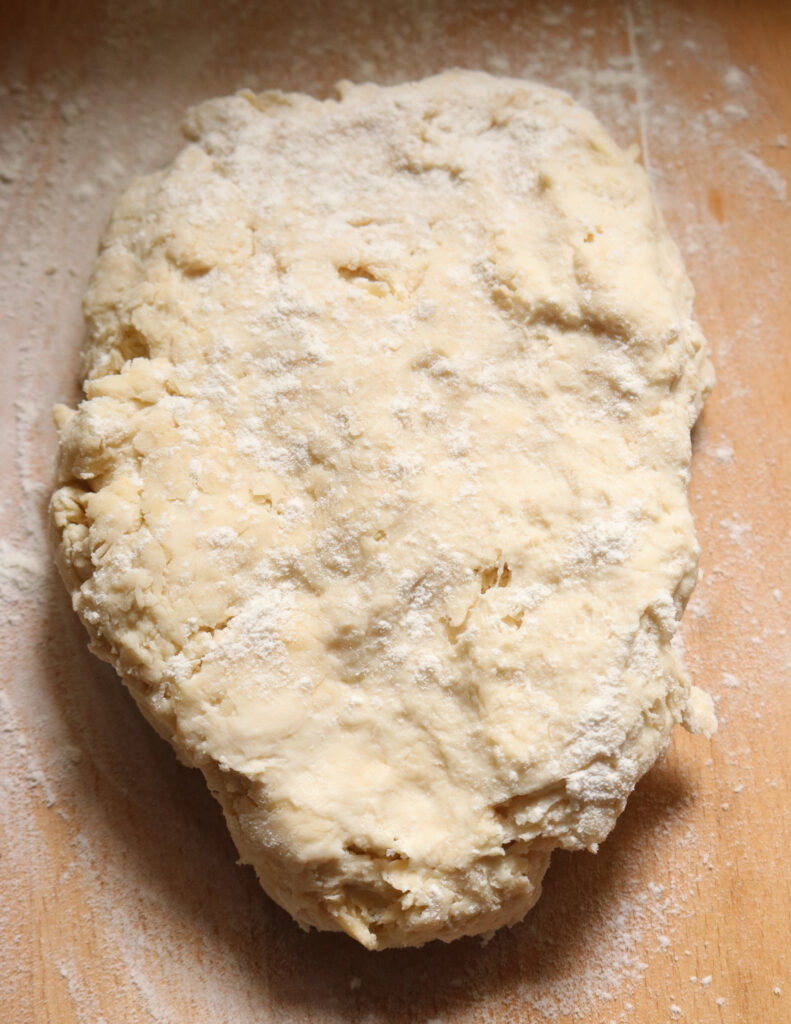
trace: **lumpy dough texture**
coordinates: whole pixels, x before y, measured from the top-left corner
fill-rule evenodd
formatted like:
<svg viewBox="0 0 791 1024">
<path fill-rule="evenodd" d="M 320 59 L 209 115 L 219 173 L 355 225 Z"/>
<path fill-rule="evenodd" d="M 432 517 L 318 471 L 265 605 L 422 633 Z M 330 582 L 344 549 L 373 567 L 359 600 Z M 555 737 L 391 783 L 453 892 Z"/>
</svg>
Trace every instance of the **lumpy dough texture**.
<svg viewBox="0 0 791 1024">
<path fill-rule="evenodd" d="M 686 498 L 691 429 L 713 376 L 692 310 L 693 291 L 633 152 L 624 153 L 568 95 L 537 85 L 470 72 L 452 72 L 395 88 L 341 84 L 338 99 L 246 92 L 200 105 L 185 120 L 186 146 L 166 170 L 135 180 L 118 204 L 103 239 L 84 306 L 89 328 L 84 399 L 75 412 L 59 406 L 60 449 L 52 513 L 60 569 L 98 655 L 114 664 L 147 717 L 187 763 L 203 769 L 244 860 L 253 865 L 265 890 L 304 926 L 343 930 L 371 949 L 446 940 L 518 921 L 535 901 L 553 848 L 593 848 L 607 836 L 635 783 L 665 748 L 674 722 L 708 733 L 715 725 L 709 697 L 690 685 L 670 642 L 697 576 L 697 549 Z"/>
</svg>

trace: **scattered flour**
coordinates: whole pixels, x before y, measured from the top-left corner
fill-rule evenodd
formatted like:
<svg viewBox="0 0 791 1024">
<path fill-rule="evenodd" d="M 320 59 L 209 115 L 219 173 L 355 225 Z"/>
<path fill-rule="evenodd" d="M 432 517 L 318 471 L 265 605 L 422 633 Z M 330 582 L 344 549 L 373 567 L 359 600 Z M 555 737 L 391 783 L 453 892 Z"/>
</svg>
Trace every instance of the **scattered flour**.
<svg viewBox="0 0 791 1024">
<path fill-rule="evenodd" d="M 748 77 L 744 71 L 733 65 L 727 68 L 723 76 L 723 82 L 727 90 L 731 92 L 735 92 L 745 88 L 748 83 Z"/>
<path fill-rule="evenodd" d="M 742 160 L 771 191 L 779 201 L 785 202 L 787 195 L 787 181 L 775 169 L 765 164 L 756 154 L 744 151 L 742 155 Z"/>
<path fill-rule="evenodd" d="M 749 118 L 749 113 L 745 107 L 741 104 L 735 103 L 726 103 L 722 108 L 724 116 L 735 122 L 747 121 Z"/>
<path fill-rule="evenodd" d="M 691 262 L 692 277 L 726 276 L 736 255 L 727 217 L 721 224 L 707 212 L 705 191 L 692 196 L 679 184 L 675 153 L 708 150 L 722 178 L 739 178 L 745 211 L 759 210 L 767 193 L 781 205 L 787 202 L 787 178 L 742 141 L 760 106 L 752 75 L 735 66 L 717 26 L 684 18 L 658 3 L 630 5 L 630 25 L 579 23 L 564 6 L 543 5 L 541 19 L 514 8 L 501 50 L 487 45 L 478 23 L 463 31 L 453 5 L 438 3 L 408 17 L 397 3 L 363 13 L 351 0 L 337 4 L 339 46 L 323 21 L 285 11 L 276 24 L 266 25 L 269 60 L 217 61 L 187 0 L 173 3 L 162 20 L 157 5 L 109 3 L 104 49 L 98 48 L 92 77 L 43 64 L 28 53 L 14 54 L 0 96 L 5 120 L 0 162 L 0 217 L 6 226 L 0 254 L 1 328 L 17 345 L 4 347 L 4 426 L 15 443 L 4 446 L 0 597 L 0 656 L 3 660 L 0 822 L 4 876 L 0 926 L 9 938 L 0 964 L 0 988 L 11 1005 L 23 1005 L 40 976 L 40 946 L 29 944 L 19 923 L 29 917 L 31 883 L 57 914 L 79 906 L 94 950 L 91 973 L 65 949 L 52 968 L 78 1020 L 105 1022 L 102 979 L 111 979 L 129 1019 L 140 1013 L 159 1024 L 186 1020 L 289 1023 L 306 1004 L 301 964 L 311 959 L 311 987 L 326 1023 L 406 1019 L 394 1007 L 408 1006 L 420 1018 L 484 1024 L 500 1004 L 529 1006 L 534 1019 L 629 1019 L 630 996 L 659 962 L 670 971 L 680 954 L 676 937 L 711 883 L 692 865 L 709 843 L 690 804 L 653 806 L 648 798 L 583 871 L 583 885 L 562 856 L 549 872 L 546 896 L 525 923 L 482 949 L 428 948 L 400 959 L 395 967 L 351 953 L 341 940 L 303 937 L 260 897 L 257 883 L 235 868 L 219 813 L 203 793 L 203 782 L 175 764 L 115 681 L 85 650 L 85 639 L 53 577 L 42 534 L 54 443 L 48 410 L 55 400 L 74 399 L 64 382 L 77 379 L 81 328 L 79 304 L 98 235 L 123 181 L 173 156 L 174 125 L 190 102 L 245 86 L 295 88 L 326 96 L 334 79 L 373 77 L 388 83 L 462 63 L 522 74 L 568 89 L 594 109 L 622 144 L 640 143 L 671 227 Z M 726 653 L 694 654 L 708 645 L 705 639 L 686 644 L 693 676 L 702 669 L 721 681 L 722 747 L 715 747 L 723 792 L 738 794 L 764 784 L 747 741 L 731 742 L 727 719 L 759 711 L 791 674 L 780 560 L 768 558 L 774 538 L 724 484 L 746 470 L 722 440 L 694 470 L 721 489 L 705 494 L 699 512 L 705 559 L 709 539 L 723 529 L 733 546 L 708 568 L 699 607 L 718 609 L 717 595 L 731 594 L 734 642 Z M 764 365 L 772 297 L 783 285 L 782 269 L 765 253 L 764 273 L 753 280 L 743 271 L 745 306 L 735 306 L 734 323 L 712 335 L 720 380 L 714 398 L 739 430 L 741 398 L 747 393 L 737 369 Z M 653 75 L 684 60 L 698 70 L 705 61 L 711 93 L 692 104 L 674 89 L 674 75 Z M 638 876 L 649 835 L 661 863 L 665 892 L 653 893 Z M 755 865 L 755 851 L 743 841 L 750 800 L 731 800 L 733 837 L 740 856 Z M 787 133 L 758 124 L 759 142 L 783 160 Z M 752 618 L 776 632 L 751 646 Z M 712 992 L 712 973 L 699 981 L 719 1008 L 726 996 Z M 229 0 L 228 23 L 250 7 Z M 687 630 L 709 628 L 713 615 L 701 615 Z M 687 35 L 673 53 L 659 43 Z M 597 873 L 614 874 L 615 896 Z M 60 934 L 73 934 L 74 923 L 62 916 Z M 117 747 L 106 742 L 111 729 L 121 734 Z M 376 1000 L 385 978 L 389 1000 Z"/>
<path fill-rule="evenodd" d="M 710 454 L 715 461 L 721 464 L 728 464 L 732 462 L 734 457 L 734 450 L 732 446 L 729 442 L 723 442 L 712 450 Z"/>
<path fill-rule="evenodd" d="M 22 594 L 29 594 L 36 588 L 40 581 L 51 569 L 51 563 L 40 552 L 15 545 L 4 538 L 0 537 L 0 601 L 5 606 L 9 606 L 16 602 Z"/>
<path fill-rule="evenodd" d="M 727 534 L 730 540 L 734 545 L 745 546 L 747 535 L 752 533 L 752 525 L 741 520 L 737 514 L 732 517 L 721 520 L 719 525 Z"/>
</svg>

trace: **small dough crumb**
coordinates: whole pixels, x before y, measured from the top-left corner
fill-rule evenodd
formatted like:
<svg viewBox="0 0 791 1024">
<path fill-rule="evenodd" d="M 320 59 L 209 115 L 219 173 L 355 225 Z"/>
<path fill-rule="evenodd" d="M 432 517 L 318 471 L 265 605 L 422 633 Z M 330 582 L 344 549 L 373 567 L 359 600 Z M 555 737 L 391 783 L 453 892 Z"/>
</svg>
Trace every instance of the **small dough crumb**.
<svg viewBox="0 0 791 1024">
<path fill-rule="evenodd" d="M 697 686 L 692 685 L 690 695 L 682 719 L 682 723 L 692 734 L 701 734 L 709 739 L 717 730 L 717 720 L 712 698 L 708 693 Z"/>
</svg>

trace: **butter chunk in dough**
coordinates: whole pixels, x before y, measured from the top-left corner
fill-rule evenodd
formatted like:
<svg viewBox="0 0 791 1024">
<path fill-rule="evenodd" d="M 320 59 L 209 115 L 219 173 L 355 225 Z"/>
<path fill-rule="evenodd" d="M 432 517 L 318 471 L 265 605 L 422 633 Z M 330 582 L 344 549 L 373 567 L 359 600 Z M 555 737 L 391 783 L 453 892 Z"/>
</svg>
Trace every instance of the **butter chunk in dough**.
<svg viewBox="0 0 791 1024">
<path fill-rule="evenodd" d="M 76 411 L 58 408 L 61 438 L 52 513 L 62 574 L 97 654 L 114 665 L 149 720 L 189 764 L 201 768 L 223 808 L 241 856 L 255 867 L 264 889 L 303 925 L 345 931 L 371 949 L 447 940 L 517 922 L 536 901 L 552 849 L 596 848 L 611 829 L 632 787 L 664 750 L 675 722 L 709 733 L 715 725 L 710 699 L 689 684 L 671 642 L 697 574 L 697 548 L 686 498 L 691 429 L 712 379 L 687 277 L 633 153 L 625 153 L 565 94 L 531 83 L 459 71 L 391 88 L 341 84 L 337 101 L 277 93 L 242 94 L 205 103 L 186 118 L 187 145 L 167 169 L 132 182 L 105 232 L 85 303 L 89 332 L 84 399 Z"/>
</svg>

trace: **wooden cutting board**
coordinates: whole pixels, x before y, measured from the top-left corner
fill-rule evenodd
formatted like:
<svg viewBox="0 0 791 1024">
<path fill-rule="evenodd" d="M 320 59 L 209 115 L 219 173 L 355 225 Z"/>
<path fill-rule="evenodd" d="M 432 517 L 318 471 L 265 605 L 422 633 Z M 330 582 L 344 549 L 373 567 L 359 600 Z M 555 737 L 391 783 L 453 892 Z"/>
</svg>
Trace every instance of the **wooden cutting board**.
<svg viewBox="0 0 791 1024">
<path fill-rule="evenodd" d="M 319 3 L 55 2 L 7 2 L 0 11 L 0 191 L 3 436 L 0 570 L 3 758 L 2 1019 L 11 1022 L 162 1024 L 289 1022 L 439 1022 L 604 1021 L 785 1024 L 791 1018 L 789 825 L 791 644 L 787 633 L 791 598 L 791 365 L 791 149 L 791 5 L 785 2 L 538 4 L 459 0 Z M 691 492 L 706 572 L 685 619 L 683 634 L 690 674 L 716 696 L 722 728 L 711 742 L 678 734 L 666 759 L 640 784 L 614 833 L 597 856 L 556 854 L 539 905 L 523 924 L 483 944 L 472 940 L 415 951 L 368 954 L 343 936 L 305 935 L 261 894 L 250 869 L 238 867 L 220 815 L 197 774 L 184 769 L 138 715 L 111 671 L 93 659 L 48 559 L 44 532 L 54 438 L 48 412 L 53 400 L 75 400 L 82 329 L 79 306 L 99 231 L 124 181 L 167 160 L 178 148 L 177 123 L 188 104 L 241 87 L 299 89 L 325 96 L 338 78 L 402 81 L 457 64 L 530 77 L 567 88 L 596 111 L 622 144 L 637 143 L 698 291 L 698 314 L 710 340 L 720 382 L 697 428 Z"/>
</svg>

